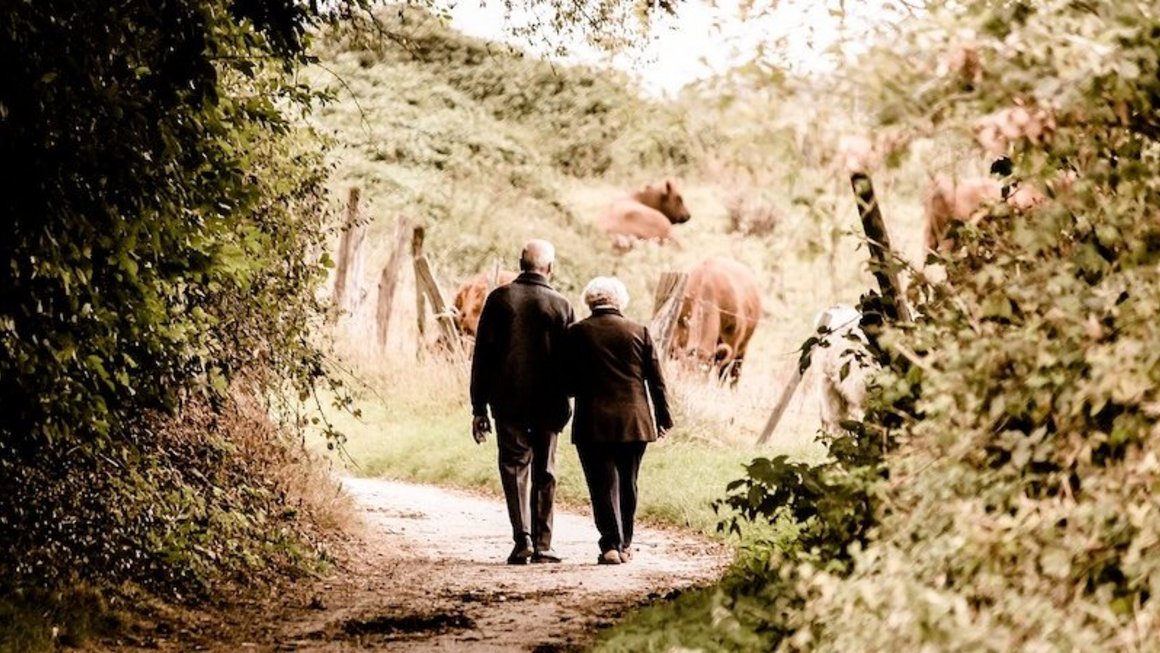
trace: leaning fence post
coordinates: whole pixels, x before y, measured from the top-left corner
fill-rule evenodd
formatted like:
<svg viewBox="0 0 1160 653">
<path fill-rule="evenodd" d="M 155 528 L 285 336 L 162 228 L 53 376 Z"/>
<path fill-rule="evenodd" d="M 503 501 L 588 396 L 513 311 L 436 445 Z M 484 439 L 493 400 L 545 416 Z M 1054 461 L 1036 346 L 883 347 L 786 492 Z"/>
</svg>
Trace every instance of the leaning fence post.
<svg viewBox="0 0 1160 653">
<path fill-rule="evenodd" d="M 382 270 L 380 277 L 378 299 L 376 309 L 376 319 L 378 340 L 381 350 L 386 350 L 394 296 L 406 245 L 406 240 L 410 230 L 410 222 L 407 218 L 400 216 L 397 221 L 393 242 L 389 258 Z"/>
<path fill-rule="evenodd" d="M 426 302 L 425 297 L 418 284 L 418 280 L 416 276 L 416 292 L 417 348 L 417 356 L 421 357 L 425 347 L 426 333 L 425 324 Z M 425 228 L 420 225 L 414 228 L 412 235 L 412 256 L 414 265 L 423 255 L 422 251 L 425 234 Z"/>
<path fill-rule="evenodd" d="M 430 302 L 436 319 L 436 323 L 456 359 L 462 359 L 462 344 L 458 329 L 451 314 L 448 306 L 431 269 L 430 264 L 425 255 L 421 255 L 415 261 L 416 281 L 420 294 L 425 294 Z"/>
<path fill-rule="evenodd" d="M 764 444 L 771 436 L 781 419 L 796 389 L 803 379 L 803 371 L 799 362 L 795 362 L 791 377 L 782 390 L 771 414 L 761 432 L 757 441 L 758 445 Z"/>
</svg>

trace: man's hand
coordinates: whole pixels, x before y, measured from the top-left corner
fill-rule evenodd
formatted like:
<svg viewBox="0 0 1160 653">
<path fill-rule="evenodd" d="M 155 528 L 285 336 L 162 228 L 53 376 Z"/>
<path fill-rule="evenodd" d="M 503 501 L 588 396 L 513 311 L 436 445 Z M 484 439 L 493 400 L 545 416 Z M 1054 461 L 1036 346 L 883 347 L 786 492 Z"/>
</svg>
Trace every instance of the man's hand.
<svg viewBox="0 0 1160 653">
<path fill-rule="evenodd" d="M 661 426 L 663 427 L 658 427 L 657 432 L 658 439 L 662 439 L 667 435 L 671 428 L 672 427 L 667 427 Z"/>
<path fill-rule="evenodd" d="M 493 430 L 489 419 L 486 415 L 473 416 L 472 427 L 472 436 L 478 445 L 486 441 L 488 432 L 489 433 Z"/>
</svg>

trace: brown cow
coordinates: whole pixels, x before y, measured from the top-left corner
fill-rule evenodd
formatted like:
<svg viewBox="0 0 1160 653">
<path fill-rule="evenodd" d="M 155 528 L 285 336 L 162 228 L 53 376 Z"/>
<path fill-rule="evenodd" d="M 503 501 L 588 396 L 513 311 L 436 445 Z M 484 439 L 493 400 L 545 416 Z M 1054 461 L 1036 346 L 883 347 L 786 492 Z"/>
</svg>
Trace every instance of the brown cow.
<svg viewBox="0 0 1160 653">
<path fill-rule="evenodd" d="M 923 241 L 928 252 L 947 253 L 953 245 L 948 233 L 954 223 L 976 224 L 986 216 L 991 206 L 1004 200 L 1002 183 L 990 177 L 979 177 L 956 179 L 942 175 L 932 178 L 923 197 L 924 219 Z M 1026 212 L 1043 203 L 1046 197 L 1032 186 L 1023 184 L 1010 188 L 1005 201 L 1015 212 Z"/>
<path fill-rule="evenodd" d="M 756 277 L 750 269 L 741 263 L 725 257 L 714 257 L 703 261 L 690 270 L 685 287 L 675 332 L 672 352 L 685 357 L 685 361 L 705 371 L 715 369 L 720 380 L 728 379 L 733 387 L 737 384 L 747 347 L 759 320 L 762 308 Z"/>
<path fill-rule="evenodd" d="M 673 240 L 672 225 L 687 222 L 691 216 L 675 183 L 671 179 L 659 184 L 646 186 L 630 195 L 613 201 L 598 221 L 598 227 L 614 237 L 617 249 L 630 249 L 635 240 L 652 240 L 663 243 Z"/>
<path fill-rule="evenodd" d="M 1037 107 L 1027 107 L 1019 104 L 993 112 L 978 119 L 973 126 L 976 140 L 985 153 L 994 156 L 1006 154 L 1011 145 L 1024 140 L 1031 145 L 1040 145 L 1050 140 L 1056 129 L 1056 122 L 1053 113 L 1048 109 Z"/>
<path fill-rule="evenodd" d="M 457 327 L 461 335 L 474 338 L 484 302 L 488 293 L 494 286 L 490 287 L 492 282 L 492 272 L 481 272 L 465 280 L 459 288 L 453 300 L 454 318 Z M 517 273 L 506 270 L 499 270 L 495 286 L 507 285 L 517 277 Z"/>
</svg>

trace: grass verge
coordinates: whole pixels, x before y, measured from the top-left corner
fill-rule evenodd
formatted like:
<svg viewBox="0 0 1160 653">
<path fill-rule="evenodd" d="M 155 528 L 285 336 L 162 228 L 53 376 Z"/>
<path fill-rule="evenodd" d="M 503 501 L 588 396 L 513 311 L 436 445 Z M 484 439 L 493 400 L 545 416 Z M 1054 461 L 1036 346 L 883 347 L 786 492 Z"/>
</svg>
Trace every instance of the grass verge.
<svg viewBox="0 0 1160 653">
<path fill-rule="evenodd" d="M 441 361 L 411 363 L 393 359 L 359 371 L 369 385 L 357 403 L 361 416 L 335 412 L 326 416 L 348 438 L 340 453 L 332 455 L 343 460 L 349 472 L 357 476 L 379 477 L 479 490 L 501 496 L 494 438 L 479 446 L 471 438 L 466 373 L 461 366 Z M 708 534 L 715 533 L 717 521 L 711 502 L 724 495 L 725 485 L 743 475 L 743 465 L 756 457 L 784 454 L 803 459 L 818 459 L 825 453 L 812 439 L 812 432 L 803 432 L 757 449 L 752 443 L 752 429 L 760 426 L 765 411 L 753 410 L 747 422 L 745 411 L 720 411 L 721 396 L 727 394 L 745 404 L 745 389 L 734 392 L 676 377 L 669 380 L 678 424 L 670 436 L 649 446 L 641 469 L 639 518 L 646 522 L 689 529 Z M 589 500 L 577 456 L 567 430 L 561 436 L 557 456 L 558 499 L 563 505 L 586 506 Z M 313 445 L 322 449 L 322 439 L 316 437 Z M 765 393 L 763 383 L 753 386 Z"/>
</svg>

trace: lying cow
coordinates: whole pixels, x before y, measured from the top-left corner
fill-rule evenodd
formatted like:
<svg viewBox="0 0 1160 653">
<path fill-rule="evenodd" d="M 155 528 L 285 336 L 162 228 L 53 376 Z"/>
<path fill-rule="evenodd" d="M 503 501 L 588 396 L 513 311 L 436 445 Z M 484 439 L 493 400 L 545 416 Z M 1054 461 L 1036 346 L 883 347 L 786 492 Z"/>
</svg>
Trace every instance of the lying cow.
<svg viewBox="0 0 1160 653">
<path fill-rule="evenodd" d="M 495 287 L 508 284 L 517 277 L 517 273 L 506 270 L 500 270 L 493 283 L 493 272 L 481 272 L 465 280 L 460 286 L 453 300 L 454 320 L 460 334 L 474 339 L 483 305 L 488 293 Z"/>
<path fill-rule="evenodd" d="M 738 382 L 747 347 L 759 320 L 762 308 L 756 277 L 748 267 L 724 256 L 703 260 L 689 272 L 682 299 L 675 330 L 672 350 L 674 354 L 684 356 L 686 361 L 706 371 L 715 370 L 719 379 L 729 381 L 734 387 Z"/>
<path fill-rule="evenodd" d="M 843 420 L 861 421 L 864 417 L 867 375 L 872 364 L 866 348 L 867 340 L 860 327 L 861 314 L 854 308 L 846 305 L 837 305 L 819 313 L 815 319 L 815 327 L 823 344 L 816 345 L 812 351 L 810 368 L 814 371 L 819 397 L 822 429 L 828 433 L 837 433 Z"/>
<path fill-rule="evenodd" d="M 945 254 L 952 248 L 953 242 L 949 236 L 952 226 L 958 223 L 977 224 L 988 215 L 993 205 L 1005 201 L 1016 213 L 1027 212 L 1046 201 L 1045 196 L 1033 187 L 1027 184 L 1005 187 L 999 180 L 988 177 L 977 177 L 956 179 L 943 175 L 931 179 L 923 198 L 924 219 L 923 240 L 927 251 Z"/>
<path fill-rule="evenodd" d="M 659 184 L 646 186 L 628 196 L 613 201 L 598 221 L 598 226 L 613 237 L 617 249 L 629 249 L 638 240 L 648 240 L 664 243 L 673 241 L 672 226 L 686 222 L 692 217 L 675 183 L 671 179 Z"/>
</svg>

